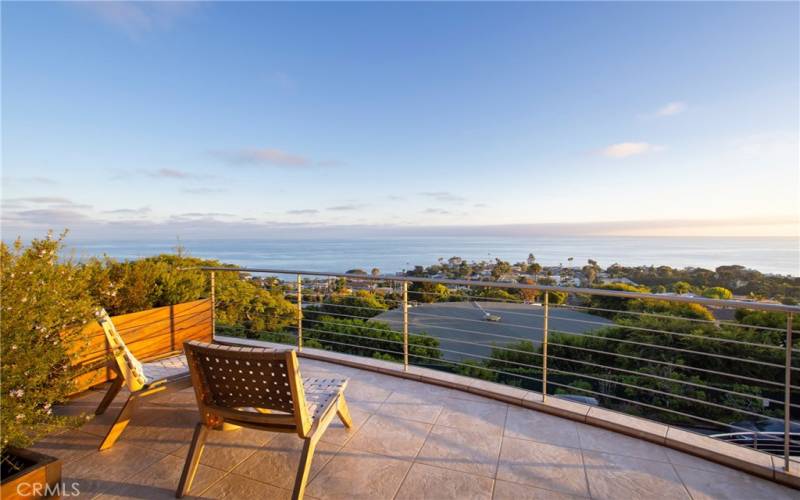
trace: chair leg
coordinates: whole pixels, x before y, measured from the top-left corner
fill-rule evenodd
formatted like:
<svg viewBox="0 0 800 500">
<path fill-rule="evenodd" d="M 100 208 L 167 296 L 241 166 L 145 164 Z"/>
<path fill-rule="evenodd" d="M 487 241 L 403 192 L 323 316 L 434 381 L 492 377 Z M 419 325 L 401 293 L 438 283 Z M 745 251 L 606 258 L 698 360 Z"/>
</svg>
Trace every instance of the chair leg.
<svg viewBox="0 0 800 500">
<path fill-rule="evenodd" d="M 99 448 L 100 451 L 110 448 L 116 441 L 127 426 L 138 402 L 139 395 L 135 393 L 130 395 L 104 439 Z"/>
<path fill-rule="evenodd" d="M 352 422 L 348 407 L 343 393 L 339 395 L 337 405 L 337 414 L 344 425 L 348 428 L 352 428 Z"/>
<path fill-rule="evenodd" d="M 209 429 L 202 423 L 198 423 L 195 429 L 191 445 L 184 466 L 176 494 L 176 498 L 181 498 L 188 493 L 195 476 L 204 447 L 205 440 Z"/>
<path fill-rule="evenodd" d="M 300 460 L 292 496 L 292 500 L 301 500 L 303 497 L 311 466 L 311 464 L 317 440 L 313 436 L 304 439 L 304 444 Z"/>
<path fill-rule="evenodd" d="M 113 401 L 117 395 L 120 391 L 124 382 L 124 378 L 117 376 L 112 382 L 107 392 L 97 408 L 94 415 L 102 415 Z"/>
</svg>

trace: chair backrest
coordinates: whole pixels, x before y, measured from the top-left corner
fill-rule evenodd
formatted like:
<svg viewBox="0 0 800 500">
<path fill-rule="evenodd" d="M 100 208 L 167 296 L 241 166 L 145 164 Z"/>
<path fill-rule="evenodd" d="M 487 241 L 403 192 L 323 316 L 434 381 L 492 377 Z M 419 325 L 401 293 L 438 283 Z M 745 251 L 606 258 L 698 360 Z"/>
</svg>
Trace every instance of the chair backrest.
<svg viewBox="0 0 800 500">
<path fill-rule="evenodd" d="M 108 343 L 115 358 L 116 363 L 122 375 L 129 390 L 132 392 L 138 391 L 148 383 L 142 365 L 129 350 L 121 336 L 118 332 L 107 312 L 102 308 L 96 315 L 98 321 L 102 327 Z"/>
<path fill-rule="evenodd" d="M 295 352 L 291 350 L 278 351 L 264 348 L 223 346 L 218 344 L 210 344 L 193 340 L 183 343 L 200 411 L 205 423 L 209 425 L 218 425 L 226 420 L 234 422 L 252 424 L 284 431 L 295 431 L 302 437 L 306 437 L 311 427 L 311 420 L 308 413 L 299 365 Z"/>
</svg>

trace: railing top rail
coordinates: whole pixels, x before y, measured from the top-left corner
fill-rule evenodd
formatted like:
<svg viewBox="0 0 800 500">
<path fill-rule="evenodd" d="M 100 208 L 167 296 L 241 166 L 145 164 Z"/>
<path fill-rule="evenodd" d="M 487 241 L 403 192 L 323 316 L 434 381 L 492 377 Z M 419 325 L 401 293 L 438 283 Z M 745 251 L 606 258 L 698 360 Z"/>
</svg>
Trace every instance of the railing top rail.
<svg viewBox="0 0 800 500">
<path fill-rule="evenodd" d="M 781 312 L 800 314 L 800 306 L 721 299 L 714 299 L 702 297 L 688 297 L 677 295 L 664 295 L 593 288 L 566 287 L 508 282 L 483 281 L 429 278 L 409 276 L 383 275 L 374 276 L 348 273 L 262 268 L 200 266 L 181 269 L 188 270 L 257 273 L 335 277 L 373 281 L 389 281 L 423 283 L 432 283 L 457 286 L 474 286 L 495 288 L 526 289 L 545 291 L 561 292 L 572 294 L 594 295 L 625 298 L 656 300 L 683 303 L 692 303 L 714 307 L 733 308 L 743 308 L 762 311 Z"/>
</svg>

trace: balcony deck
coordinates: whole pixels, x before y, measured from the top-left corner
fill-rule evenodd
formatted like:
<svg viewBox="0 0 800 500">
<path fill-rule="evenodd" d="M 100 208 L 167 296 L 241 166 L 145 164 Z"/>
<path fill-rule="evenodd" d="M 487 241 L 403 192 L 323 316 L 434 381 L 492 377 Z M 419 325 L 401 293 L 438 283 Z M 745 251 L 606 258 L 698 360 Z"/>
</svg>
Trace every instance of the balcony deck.
<svg viewBox="0 0 800 500">
<path fill-rule="evenodd" d="M 522 499 L 529 498 L 660 499 L 742 498 L 775 500 L 797 498 L 798 491 L 653 443 L 532 410 L 487 399 L 471 393 L 311 359 L 301 359 L 303 376 L 340 374 L 351 378 L 346 394 L 355 426 L 348 431 L 336 420 L 329 428 L 315 452 L 306 498 L 345 498 Z M 33 448 L 63 460 L 63 480 L 68 488 L 74 481 L 84 498 L 173 498 L 197 416 L 192 388 L 146 401 L 113 449 L 98 453 L 97 447 L 125 397 L 120 395 L 106 414 L 86 423 L 82 428 L 46 438 Z M 207 498 L 289 498 L 302 442 L 295 435 L 241 429 L 211 433 L 191 492 L 193 496 Z M 69 413 L 92 412 L 104 393 L 92 390 L 63 409 Z"/>
</svg>

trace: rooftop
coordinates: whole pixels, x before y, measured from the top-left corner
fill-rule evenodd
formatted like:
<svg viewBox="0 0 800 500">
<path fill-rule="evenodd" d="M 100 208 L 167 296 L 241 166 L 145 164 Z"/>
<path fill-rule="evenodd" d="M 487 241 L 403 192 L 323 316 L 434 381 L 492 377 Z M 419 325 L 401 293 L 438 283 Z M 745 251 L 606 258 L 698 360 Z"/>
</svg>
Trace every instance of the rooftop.
<svg viewBox="0 0 800 500">
<path fill-rule="evenodd" d="M 676 450 L 608 430 L 458 390 L 346 366 L 303 358 L 300 365 L 304 376 L 342 375 L 351 378 L 346 395 L 355 425 L 348 431 L 335 419 L 315 452 L 306 498 L 515 498 L 599 498 L 618 499 L 653 498 L 798 498 L 795 490 Z M 35 446 L 36 450 L 63 459 L 63 483 L 74 483 L 86 498 L 173 498 L 198 414 L 192 388 L 145 400 L 126 431 L 112 449 L 100 453 L 96 449 L 127 395 L 119 395 L 110 410 L 79 428 L 48 437 Z M 302 442 L 296 435 L 241 429 L 211 433 L 191 493 L 206 498 L 289 498 Z M 81 395 L 62 410 L 70 414 L 92 413 L 105 392 L 100 388 Z"/>
</svg>

